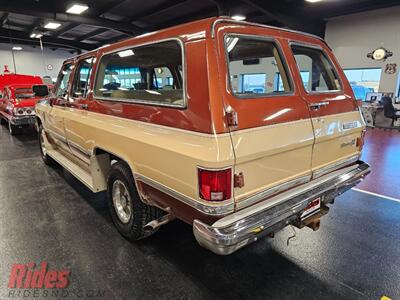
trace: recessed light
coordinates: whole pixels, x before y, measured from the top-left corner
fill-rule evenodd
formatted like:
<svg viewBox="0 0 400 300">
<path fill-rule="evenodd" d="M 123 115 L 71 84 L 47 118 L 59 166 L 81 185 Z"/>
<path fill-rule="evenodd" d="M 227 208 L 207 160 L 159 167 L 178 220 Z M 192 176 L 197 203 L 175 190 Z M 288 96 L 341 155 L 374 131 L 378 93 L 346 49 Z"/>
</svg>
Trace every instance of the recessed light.
<svg viewBox="0 0 400 300">
<path fill-rule="evenodd" d="M 304 0 L 307 2 L 314 3 L 322 1 L 323 0 Z"/>
<path fill-rule="evenodd" d="M 21 51 L 22 49 L 22 47 L 18 46 L 14 46 L 12 49 L 12 50 L 17 51 Z"/>
<path fill-rule="evenodd" d="M 134 52 L 130 49 L 128 50 L 126 50 L 118 52 L 118 55 L 121 57 L 126 57 L 134 55 Z"/>
<path fill-rule="evenodd" d="M 239 21 L 242 21 L 246 19 L 247 18 L 243 15 L 234 15 L 233 14 L 232 19 Z"/>
<path fill-rule="evenodd" d="M 87 10 L 88 8 L 88 6 L 87 5 L 79 4 L 75 4 L 70 7 L 70 8 L 66 10 L 67 13 L 74 14 L 80 14 Z"/>
<path fill-rule="evenodd" d="M 48 22 L 44 27 L 44 28 L 49 29 L 56 29 L 62 25 L 59 23 L 52 22 Z"/>
</svg>

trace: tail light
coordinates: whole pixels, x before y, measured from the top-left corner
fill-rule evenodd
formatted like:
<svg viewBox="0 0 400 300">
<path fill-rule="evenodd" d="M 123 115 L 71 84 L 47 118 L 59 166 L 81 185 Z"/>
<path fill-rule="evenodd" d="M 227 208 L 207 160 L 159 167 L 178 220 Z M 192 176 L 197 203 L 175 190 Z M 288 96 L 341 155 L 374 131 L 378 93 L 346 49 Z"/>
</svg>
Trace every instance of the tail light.
<svg viewBox="0 0 400 300">
<path fill-rule="evenodd" d="M 212 170 L 198 169 L 199 191 L 200 198 L 209 201 L 221 201 L 226 200 L 231 198 L 232 180 L 232 170 L 230 167 L 229 169 L 219 170 Z"/>
</svg>

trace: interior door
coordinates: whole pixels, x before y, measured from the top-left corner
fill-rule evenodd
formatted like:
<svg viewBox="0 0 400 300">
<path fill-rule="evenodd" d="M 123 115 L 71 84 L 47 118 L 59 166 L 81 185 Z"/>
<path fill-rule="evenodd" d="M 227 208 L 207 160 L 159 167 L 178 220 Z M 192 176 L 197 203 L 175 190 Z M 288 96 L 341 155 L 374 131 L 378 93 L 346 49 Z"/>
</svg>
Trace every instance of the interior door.
<svg viewBox="0 0 400 300">
<path fill-rule="evenodd" d="M 279 192 L 309 181 L 311 177 L 311 160 L 314 137 L 307 104 L 297 92 L 282 47 L 285 41 L 276 36 L 276 32 L 263 28 L 234 28 L 230 25 L 230 29 L 218 28 L 219 57 L 220 65 L 220 74 L 226 74 L 226 79 L 220 79 L 223 84 L 221 89 L 224 93 L 225 110 L 233 112 L 237 117 L 237 126 L 230 126 L 232 143 L 235 154 L 235 174 L 243 173 L 245 185 L 234 190 L 236 204 L 237 208 Z"/>
<path fill-rule="evenodd" d="M 69 146 L 68 145 L 65 131 L 64 120 L 66 106 L 68 102 L 69 94 L 70 79 L 73 68 L 73 64 L 69 63 L 63 66 L 61 71 L 58 77 L 55 91 L 54 95 L 50 98 L 51 104 L 51 108 L 50 113 L 46 115 L 45 122 L 46 133 L 50 136 L 56 145 L 65 151 L 70 152 Z"/>
<path fill-rule="evenodd" d="M 291 47 L 296 62 L 303 86 L 301 90 L 302 97 L 308 103 L 313 124 L 315 139 L 315 144 L 313 150 L 312 167 L 315 178 L 342 166 L 345 166 L 358 160 L 360 152 L 360 142 L 365 126 L 363 119 L 355 101 L 353 93 L 349 84 L 339 65 L 335 61 L 329 49 L 324 49 L 323 45 L 319 46 L 296 43 L 292 43 Z"/>
</svg>

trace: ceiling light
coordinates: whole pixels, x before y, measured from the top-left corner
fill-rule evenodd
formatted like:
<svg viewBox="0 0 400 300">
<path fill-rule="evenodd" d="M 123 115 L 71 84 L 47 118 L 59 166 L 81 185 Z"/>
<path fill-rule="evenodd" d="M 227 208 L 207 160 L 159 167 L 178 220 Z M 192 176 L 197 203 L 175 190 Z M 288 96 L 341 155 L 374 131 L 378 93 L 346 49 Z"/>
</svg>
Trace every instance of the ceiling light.
<svg viewBox="0 0 400 300">
<path fill-rule="evenodd" d="M 88 8 L 88 6 L 87 5 L 79 4 L 75 4 L 72 6 L 67 10 L 66 9 L 66 13 L 75 14 L 80 14 L 87 10 Z"/>
<path fill-rule="evenodd" d="M 322 1 L 323 0 L 304 0 L 307 2 L 314 3 Z"/>
<path fill-rule="evenodd" d="M 34 33 L 33 32 L 30 36 L 30 38 L 36 38 L 36 34 Z"/>
<path fill-rule="evenodd" d="M 126 50 L 118 52 L 118 55 L 121 57 L 126 57 L 134 55 L 134 52 L 130 49 L 128 50 Z"/>
<path fill-rule="evenodd" d="M 43 35 L 44 34 L 36 34 L 36 38 L 40 39 Z"/>
<path fill-rule="evenodd" d="M 22 47 L 18 46 L 14 46 L 12 49 L 12 50 L 17 51 L 21 51 L 22 49 Z"/>
<path fill-rule="evenodd" d="M 247 18 L 243 15 L 234 15 L 233 14 L 232 19 L 239 21 L 242 21 L 246 19 Z"/>
<path fill-rule="evenodd" d="M 56 29 L 62 25 L 60 23 L 50 22 L 48 23 L 44 26 L 44 28 L 49 29 Z"/>
</svg>

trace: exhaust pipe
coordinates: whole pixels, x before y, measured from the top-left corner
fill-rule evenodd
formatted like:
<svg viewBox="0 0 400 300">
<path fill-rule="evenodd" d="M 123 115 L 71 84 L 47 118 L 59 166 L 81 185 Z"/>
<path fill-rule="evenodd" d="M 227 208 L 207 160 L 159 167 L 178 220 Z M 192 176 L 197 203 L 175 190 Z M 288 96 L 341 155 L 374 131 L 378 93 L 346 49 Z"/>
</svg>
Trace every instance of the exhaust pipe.
<svg viewBox="0 0 400 300">
<path fill-rule="evenodd" d="M 164 225 L 170 222 L 175 219 L 175 216 L 170 209 L 168 209 L 168 213 L 159 218 L 155 220 L 153 220 L 146 224 L 144 227 L 145 230 L 154 231 L 156 230 L 163 225 Z"/>
</svg>

